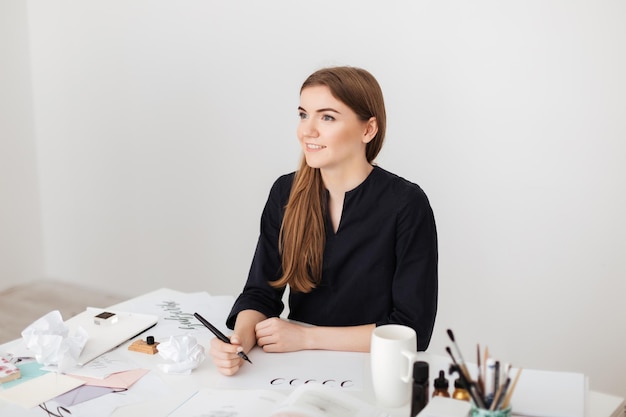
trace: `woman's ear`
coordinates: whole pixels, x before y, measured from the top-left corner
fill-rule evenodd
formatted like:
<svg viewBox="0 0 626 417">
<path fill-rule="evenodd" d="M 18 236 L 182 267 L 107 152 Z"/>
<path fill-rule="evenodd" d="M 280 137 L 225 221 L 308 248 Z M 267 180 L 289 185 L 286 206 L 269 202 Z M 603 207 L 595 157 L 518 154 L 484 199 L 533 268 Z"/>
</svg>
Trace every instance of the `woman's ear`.
<svg viewBox="0 0 626 417">
<path fill-rule="evenodd" d="M 365 126 L 365 130 L 363 138 L 363 143 L 369 143 L 376 135 L 378 131 L 378 126 L 377 122 L 376 117 L 372 116 L 366 123 Z"/>
</svg>

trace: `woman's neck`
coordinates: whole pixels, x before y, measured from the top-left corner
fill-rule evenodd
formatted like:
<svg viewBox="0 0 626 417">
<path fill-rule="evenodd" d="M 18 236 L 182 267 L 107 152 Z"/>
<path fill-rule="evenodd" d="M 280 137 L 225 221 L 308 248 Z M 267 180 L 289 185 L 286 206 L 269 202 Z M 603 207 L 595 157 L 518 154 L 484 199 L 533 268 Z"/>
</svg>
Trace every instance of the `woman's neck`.
<svg viewBox="0 0 626 417">
<path fill-rule="evenodd" d="M 342 195 L 360 185 L 369 175 L 373 169 L 373 166 L 369 163 L 367 163 L 350 170 L 329 170 L 325 169 L 321 170 L 321 174 L 324 185 L 331 195 Z"/>
</svg>

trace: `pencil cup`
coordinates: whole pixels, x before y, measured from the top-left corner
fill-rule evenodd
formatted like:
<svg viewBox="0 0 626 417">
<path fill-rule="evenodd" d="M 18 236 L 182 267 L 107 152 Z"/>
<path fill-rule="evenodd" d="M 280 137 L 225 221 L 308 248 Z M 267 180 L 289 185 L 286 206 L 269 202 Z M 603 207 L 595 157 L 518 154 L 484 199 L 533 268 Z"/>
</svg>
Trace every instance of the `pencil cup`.
<svg viewBox="0 0 626 417">
<path fill-rule="evenodd" d="M 373 388 L 378 403 L 385 407 L 399 407 L 404 405 L 410 400 L 413 363 L 417 361 L 417 337 L 415 332 L 412 328 L 401 325 L 390 324 L 377 327 L 372 333 L 371 344 L 371 371 Z"/>
<path fill-rule="evenodd" d="M 478 408 L 473 406 L 471 412 L 471 417 L 511 417 L 512 413 L 512 410 L 510 406 L 504 409 L 496 410 L 491 411 L 491 410 L 484 409 Z"/>
</svg>

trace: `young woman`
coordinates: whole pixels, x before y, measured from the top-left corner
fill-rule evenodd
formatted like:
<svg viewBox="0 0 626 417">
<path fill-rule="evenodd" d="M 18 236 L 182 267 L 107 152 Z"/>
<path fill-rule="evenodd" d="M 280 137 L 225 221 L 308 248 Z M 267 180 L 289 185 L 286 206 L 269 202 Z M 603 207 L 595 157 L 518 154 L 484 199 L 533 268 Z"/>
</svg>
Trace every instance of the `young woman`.
<svg viewBox="0 0 626 417">
<path fill-rule="evenodd" d="M 367 71 L 352 67 L 333 67 L 320 70 L 310 75 L 301 87 L 297 134 L 304 156 L 298 171 L 278 178 L 271 190 L 262 215 L 260 235 L 248 279 L 227 320 L 227 326 L 234 330 L 230 345 L 213 338 L 209 352 L 221 374 L 233 375 L 243 363 L 237 352 L 247 352 L 257 344 L 266 352 L 283 352 L 311 349 L 369 351 L 371 334 L 375 326 L 391 323 L 407 325 L 417 330 L 418 350 L 425 350 L 430 342 L 437 306 L 437 238 L 434 218 L 428 199 L 420 187 L 373 164 L 385 138 L 386 116 L 382 92 L 376 79 Z M 289 286 L 289 320 L 279 318 L 284 306 L 281 300 L 286 286 Z"/>
</svg>

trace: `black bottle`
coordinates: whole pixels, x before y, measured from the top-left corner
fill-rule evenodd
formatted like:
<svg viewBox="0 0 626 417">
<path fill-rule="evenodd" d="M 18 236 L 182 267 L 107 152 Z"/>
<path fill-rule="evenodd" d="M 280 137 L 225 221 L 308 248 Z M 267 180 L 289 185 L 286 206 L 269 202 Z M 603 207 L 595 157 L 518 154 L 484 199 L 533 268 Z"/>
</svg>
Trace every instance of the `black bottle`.
<svg viewBox="0 0 626 417">
<path fill-rule="evenodd" d="M 439 372 L 439 377 L 434 380 L 434 388 L 433 397 L 437 396 L 450 397 L 449 390 L 448 392 L 449 382 L 445 377 L 445 373 L 442 369 Z"/>
<path fill-rule="evenodd" d="M 411 408 L 410 417 L 414 417 L 427 405 L 429 398 L 429 366 L 427 362 L 421 361 L 416 361 L 413 366 L 413 379 L 411 403 Z"/>
</svg>

